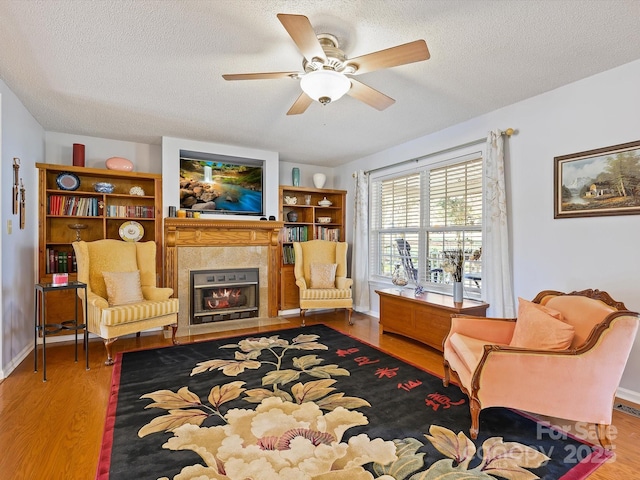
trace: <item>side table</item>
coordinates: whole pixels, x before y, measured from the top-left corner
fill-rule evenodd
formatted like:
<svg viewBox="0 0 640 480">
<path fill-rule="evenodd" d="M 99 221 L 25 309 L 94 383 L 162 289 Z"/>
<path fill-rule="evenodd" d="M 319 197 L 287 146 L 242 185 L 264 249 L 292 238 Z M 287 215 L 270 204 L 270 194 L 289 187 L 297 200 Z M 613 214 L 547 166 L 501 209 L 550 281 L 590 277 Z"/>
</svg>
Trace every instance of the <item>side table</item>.
<svg viewBox="0 0 640 480">
<path fill-rule="evenodd" d="M 65 330 L 75 331 L 75 361 L 78 362 L 78 330 L 84 329 L 84 344 L 86 365 L 86 369 L 89 370 L 89 356 L 88 331 L 85 323 L 78 323 L 78 300 L 77 289 L 83 289 L 84 293 L 84 318 L 86 323 L 87 313 L 87 284 L 77 281 L 70 281 L 63 285 L 55 285 L 51 283 L 40 283 L 35 285 L 35 318 L 34 341 L 34 371 L 37 372 L 38 364 L 38 351 L 37 346 L 38 336 L 38 332 L 42 331 L 43 357 L 43 381 L 46 382 L 46 336 Z M 50 324 L 46 324 L 46 293 L 55 290 L 69 290 L 71 289 L 75 291 L 75 315 L 74 319 L 61 322 L 62 323 Z"/>
</svg>

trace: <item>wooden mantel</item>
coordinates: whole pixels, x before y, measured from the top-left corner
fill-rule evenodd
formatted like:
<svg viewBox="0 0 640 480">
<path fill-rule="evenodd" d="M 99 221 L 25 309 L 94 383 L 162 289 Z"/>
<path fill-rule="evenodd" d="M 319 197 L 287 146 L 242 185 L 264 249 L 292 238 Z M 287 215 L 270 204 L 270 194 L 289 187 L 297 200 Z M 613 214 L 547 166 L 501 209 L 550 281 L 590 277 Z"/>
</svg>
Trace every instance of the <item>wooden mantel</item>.
<svg viewBox="0 0 640 480">
<path fill-rule="evenodd" d="M 278 303 L 276 286 L 278 282 L 279 235 L 284 222 L 272 221 L 256 221 L 180 218 L 164 218 L 164 281 L 166 286 L 173 288 L 175 297 L 179 289 L 178 280 L 178 248 L 183 247 L 211 247 L 220 246 L 225 247 L 264 246 L 268 247 L 268 317 L 275 317 L 278 313 Z"/>
</svg>

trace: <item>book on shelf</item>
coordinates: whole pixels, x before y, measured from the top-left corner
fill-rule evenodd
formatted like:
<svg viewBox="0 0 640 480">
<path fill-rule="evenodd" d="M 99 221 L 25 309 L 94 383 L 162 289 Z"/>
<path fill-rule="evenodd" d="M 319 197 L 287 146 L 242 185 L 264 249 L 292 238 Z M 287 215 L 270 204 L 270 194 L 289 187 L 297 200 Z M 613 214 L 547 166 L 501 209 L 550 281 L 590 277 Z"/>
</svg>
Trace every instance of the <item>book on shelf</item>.
<svg viewBox="0 0 640 480">
<path fill-rule="evenodd" d="M 295 255 L 294 250 L 292 245 L 283 245 L 283 263 L 286 264 L 294 264 L 295 262 Z"/>
<path fill-rule="evenodd" d="M 109 205 L 106 209 L 106 217 L 113 217 L 136 218 L 147 218 L 151 219 L 154 218 L 154 206 L 138 205 Z"/>
<path fill-rule="evenodd" d="M 340 241 L 340 228 L 334 227 L 330 227 L 316 226 L 316 239 L 334 241 Z"/>
<path fill-rule="evenodd" d="M 294 226 L 292 227 L 284 227 L 284 238 L 286 242 L 300 242 L 308 240 L 308 226 Z"/>
<path fill-rule="evenodd" d="M 69 250 L 58 250 L 51 248 L 46 248 L 46 257 L 48 260 L 46 264 L 45 273 L 49 274 L 58 273 L 73 273 L 77 272 L 77 261 L 75 256 L 75 252 L 73 249 Z"/>
<path fill-rule="evenodd" d="M 99 202 L 98 198 L 92 197 L 66 196 L 64 195 L 50 195 L 48 199 L 48 214 L 62 216 L 99 216 Z"/>
</svg>

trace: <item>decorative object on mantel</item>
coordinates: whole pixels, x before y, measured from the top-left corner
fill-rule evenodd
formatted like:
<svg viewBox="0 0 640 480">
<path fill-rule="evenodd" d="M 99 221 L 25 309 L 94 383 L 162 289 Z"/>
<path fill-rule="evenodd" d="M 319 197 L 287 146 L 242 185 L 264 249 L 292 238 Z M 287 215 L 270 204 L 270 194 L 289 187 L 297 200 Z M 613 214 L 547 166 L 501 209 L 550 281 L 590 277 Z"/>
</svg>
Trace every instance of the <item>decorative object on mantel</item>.
<svg viewBox="0 0 640 480">
<path fill-rule="evenodd" d="M 19 177 L 20 159 L 14 156 L 13 161 L 14 178 L 13 183 L 13 214 L 18 214 L 19 196 Z"/>
<path fill-rule="evenodd" d="M 317 203 L 319 204 L 317 205 L 324 207 L 328 207 L 332 205 L 332 202 L 325 197 Z"/>
<path fill-rule="evenodd" d="M 300 171 L 298 167 L 294 167 L 292 170 L 292 185 L 295 186 L 299 186 L 300 184 Z"/>
<path fill-rule="evenodd" d="M 143 188 L 139 186 L 132 186 L 128 193 L 131 195 L 144 196 L 145 194 L 145 192 Z"/>
<path fill-rule="evenodd" d="M 81 144 L 73 143 L 73 166 L 85 167 L 85 145 Z"/>
<path fill-rule="evenodd" d="M 112 193 L 116 186 L 108 182 L 98 182 L 94 184 L 94 190 L 99 193 Z"/>
<path fill-rule="evenodd" d="M 126 171 L 133 171 L 133 163 L 129 160 L 125 158 L 121 157 L 111 157 L 106 160 L 105 164 L 107 169 L 111 170 Z"/>
<path fill-rule="evenodd" d="M 313 182 L 315 187 L 319 189 L 322 189 L 326 181 L 326 175 L 322 173 L 315 173 L 313 176 Z"/>
</svg>

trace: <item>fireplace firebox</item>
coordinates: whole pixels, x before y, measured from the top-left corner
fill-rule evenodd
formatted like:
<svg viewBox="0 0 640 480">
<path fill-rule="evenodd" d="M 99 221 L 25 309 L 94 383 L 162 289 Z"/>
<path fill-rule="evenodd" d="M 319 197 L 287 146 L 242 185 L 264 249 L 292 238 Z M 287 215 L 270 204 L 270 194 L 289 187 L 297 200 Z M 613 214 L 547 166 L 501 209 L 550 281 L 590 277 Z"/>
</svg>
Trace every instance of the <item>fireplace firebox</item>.
<svg viewBox="0 0 640 480">
<path fill-rule="evenodd" d="M 191 310 L 190 320 L 191 324 L 199 324 L 229 320 L 257 317 L 259 313 L 259 269 L 255 268 L 247 269 L 201 270 L 190 271 Z"/>
</svg>

